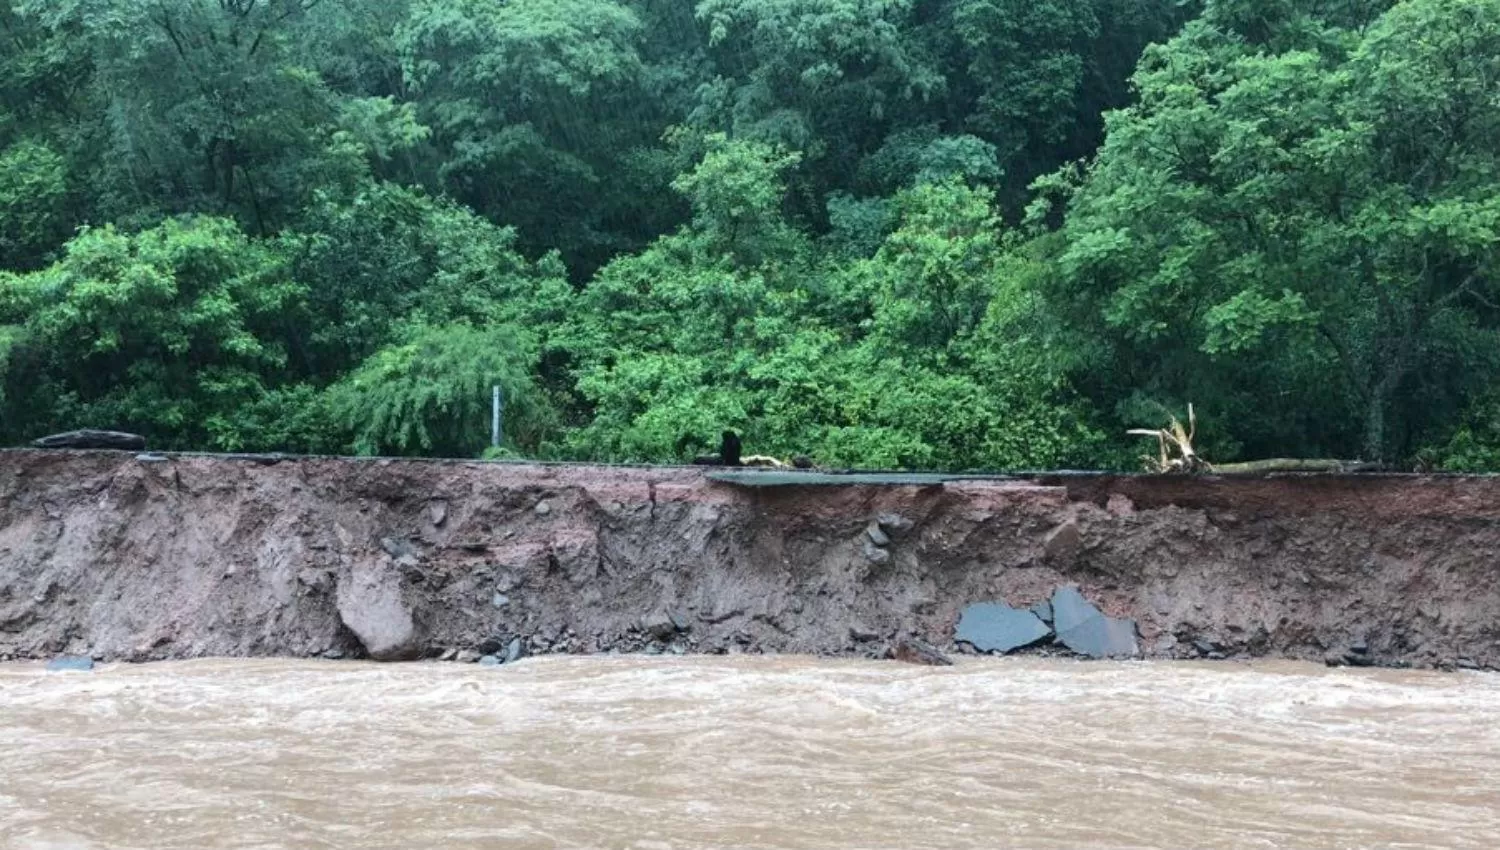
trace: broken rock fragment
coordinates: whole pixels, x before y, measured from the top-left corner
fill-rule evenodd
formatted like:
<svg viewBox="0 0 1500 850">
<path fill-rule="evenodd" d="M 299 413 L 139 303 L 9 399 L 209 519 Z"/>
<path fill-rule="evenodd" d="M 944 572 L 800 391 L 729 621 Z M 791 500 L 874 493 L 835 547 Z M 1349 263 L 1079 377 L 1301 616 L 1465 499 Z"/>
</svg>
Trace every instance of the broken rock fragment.
<svg viewBox="0 0 1500 850">
<path fill-rule="evenodd" d="M 1051 629 L 1032 611 L 1016 609 L 998 602 L 983 602 L 968 606 L 962 613 L 954 640 L 970 644 L 980 651 L 1006 653 L 1038 643 L 1051 635 Z"/>
<path fill-rule="evenodd" d="M 903 537 L 915 527 L 913 521 L 897 513 L 883 513 L 876 518 L 876 522 L 882 531 L 892 538 L 898 539 Z"/>
<path fill-rule="evenodd" d="M 1135 622 L 1131 619 L 1107 617 L 1095 606 L 1084 598 L 1075 586 L 1057 588 L 1051 601 L 1057 639 L 1074 652 L 1096 658 L 1134 657 L 1139 654 Z"/>
<path fill-rule="evenodd" d="M 423 646 L 415 622 L 403 596 L 400 571 L 385 568 L 378 560 L 356 564 L 347 578 L 339 581 L 337 589 L 337 607 L 341 620 L 359 639 L 371 659 L 379 661 L 406 660 L 419 657 Z"/>
<path fill-rule="evenodd" d="M 1050 562 L 1058 564 L 1067 564 L 1072 562 L 1077 555 L 1082 545 L 1082 538 L 1078 523 L 1074 520 L 1069 520 L 1053 528 L 1045 537 L 1043 546 L 1046 559 Z"/>
</svg>

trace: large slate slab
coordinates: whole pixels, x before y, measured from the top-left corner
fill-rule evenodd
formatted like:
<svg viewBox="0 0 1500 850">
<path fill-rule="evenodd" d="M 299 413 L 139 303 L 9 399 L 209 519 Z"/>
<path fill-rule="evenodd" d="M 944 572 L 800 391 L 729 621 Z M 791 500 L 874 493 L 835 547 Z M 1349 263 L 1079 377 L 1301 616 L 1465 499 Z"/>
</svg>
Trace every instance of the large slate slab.
<svg viewBox="0 0 1500 850">
<path fill-rule="evenodd" d="M 1107 617 L 1095 606 L 1084 598 L 1075 586 L 1057 588 L 1052 598 L 1053 624 L 1059 641 L 1074 652 L 1096 658 L 1134 657 L 1139 654 L 1135 622 L 1131 619 Z"/>
<path fill-rule="evenodd" d="M 1035 644 L 1051 635 L 1051 630 L 1031 611 L 1016 609 L 1004 604 L 995 602 L 983 602 L 968 606 L 962 613 L 955 636 L 955 640 L 971 644 L 980 651 L 1006 653 Z"/>
<path fill-rule="evenodd" d="M 93 658 L 81 656 L 60 656 L 49 661 L 45 668 L 49 671 L 91 671 L 94 666 Z"/>
<path fill-rule="evenodd" d="M 48 449 L 66 448 L 71 449 L 109 449 L 139 451 L 146 448 L 146 440 L 143 436 L 124 432 L 85 429 L 46 436 L 33 441 L 33 447 Z"/>
</svg>

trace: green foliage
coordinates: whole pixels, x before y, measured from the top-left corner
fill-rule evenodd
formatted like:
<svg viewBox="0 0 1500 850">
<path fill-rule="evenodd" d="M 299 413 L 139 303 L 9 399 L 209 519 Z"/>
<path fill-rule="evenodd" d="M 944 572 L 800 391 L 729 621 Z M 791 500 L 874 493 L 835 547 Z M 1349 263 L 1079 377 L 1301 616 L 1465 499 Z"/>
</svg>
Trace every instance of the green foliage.
<svg viewBox="0 0 1500 850">
<path fill-rule="evenodd" d="M 837 465 L 973 468 L 1132 464 L 1141 447 L 1121 433 L 1195 403 L 1204 455 L 1425 456 L 1456 470 L 1500 464 L 1491 427 L 1500 361 L 1500 101 L 1500 0 L 930 0 L 397 0 L 383 4 L 325 0 L 7 0 L 0 16 L 0 439 L 88 425 L 144 430 L 157 446 L 221 449 L 474 455 L 486 449 L 490 382 L 511 394 L 505 453 L 620 460 L 680 460 L 712 449 L 723 427 L 739 429 L 750 452 L 811 455 Z"/>
<path fill-rule="evenodd" d="M 121 428 L 139 430 L 168 445 L 205 445 L 208 420 L 263 392 L 263 382 L 286 364 L 286 346 L 280 334 L 283 311 L 295 310 L 305 292 L 287 276 L 284 262 L 266 247 L 247 240 L 229 220 L 202 218 L 171 222 L 132 236 L 108 227 L 86 231 L 69 243 L 61 260 L 48 268 L 2 280 L 0 325 L 13 327 L 5 378 L 8 407 L 5 431 L 11 439 L 43 426 Z"/>
<path fill-rule="evenodd" d="M 1319 453 L 1385 458 L 1402 455 L 1419 435 L 1453 413 L 1467 387 L 1453 356 L 1478 364 L 1494 357 L 1495 262 L 1500 258 L 1500 158 L 1500 110 L 1487 84 L 1500 72 L 1500 5 L 1490 0 L 1408 0 L 1358 33 L 1307 25 L 1311 13 L 1294 8 L 1272 38 L 1285 52 L 1263 53 L 1223 30 L 1195 24 L 1171 44 L 1149 51 L 1137 75 L 1141 103 L 1111 118 L 1109 139 L 1072 203 L 1059 260 L 1063 298 L 1079 310 L 1077 322 L 1111 341 L 1109 357 L 1125 378 L 1118 386 L 1176 400 L 1193 400 L 1225 422 L 1252 452 Z M 1401 401 L 1417 383 L 1428 393 L 1422 410 Z M 1470 350 L 1459 355 L 1456 334 Z"/>
<path fill-rule="evenodd" d="M 67 181 L 66 163 L 62 157 L 44 145 L 29 141 L 21 141 L 0 152 L 0 254 L 11 269 L 25 270 L 37 267 L 46 255 L 60 243 L 66 225 Z"/>
<path fill-rule="evenodd" d="M 955 181 L 919 185 L 896 200 L 900 221 L 871 257 L 811 264 L 806 243 L 770 240 L 778 252 L 721 251 L 725 232 L 781 233 L 787 228 L 777 213 L 775 159 L 766 149 L 740 144 L 736 158 L 715 159 L 714 151 L 680 185 L 696 191 L 714 178 L 714 190 L 695 194 L 694 223 L 637 256 L 606 267 L 584 294 L 584 311 L 566 338 L 579 368 L 578 387 L 593 416 L 569 441 L 572 456 L 612 460 L 685 459 L 709 447 L 718 429 L 734 426 L 755 453 L 811 454 L 827 464 L 987 469 L 1044 466 L 1086 456 L 1100 442 L 1056 369 L 1049 369 L 1033 301 L 1024 294 L 1032 274 L 1028 263 L 1003 248 L 990 193 Z"/>
<path fill-rule="evenodd" d="M 399 344 L 382 349 L 329 391 L 329 405 L 334 421 L 353 435 L 353 447 L 359 454 L 418 454 L 457 457 L 474 457 L 484 449 L 490 436 L 492 385 L 503 387 L 506 439 L 533 452 L 554 423 L 556 414 L 532 380 L 529 352 L 535 346 L 513 327 L 500 326 L 481 330 L 465 324 L 413 327 Z"/>
</svg>

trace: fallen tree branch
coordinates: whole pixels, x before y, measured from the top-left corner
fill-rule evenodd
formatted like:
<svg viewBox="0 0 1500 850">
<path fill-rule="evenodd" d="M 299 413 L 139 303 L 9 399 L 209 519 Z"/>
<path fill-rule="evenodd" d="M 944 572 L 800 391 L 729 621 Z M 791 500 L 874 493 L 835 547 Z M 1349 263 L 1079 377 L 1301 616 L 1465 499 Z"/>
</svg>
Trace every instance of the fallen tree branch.
<svg viewBox="0 0 1500 850">
<path fill-rule="evenodd" d="M 1252 475 L 1279 472 L 1331 473 L 1367 472 L 1380 470 L 1384 467 L 1378 463 L 1362 461 L 1327 459 L 1277 458 L 1242 462 L 1214 464 L 1212 468 L 1213 474 L 1224 475 Z"/>
</svg>

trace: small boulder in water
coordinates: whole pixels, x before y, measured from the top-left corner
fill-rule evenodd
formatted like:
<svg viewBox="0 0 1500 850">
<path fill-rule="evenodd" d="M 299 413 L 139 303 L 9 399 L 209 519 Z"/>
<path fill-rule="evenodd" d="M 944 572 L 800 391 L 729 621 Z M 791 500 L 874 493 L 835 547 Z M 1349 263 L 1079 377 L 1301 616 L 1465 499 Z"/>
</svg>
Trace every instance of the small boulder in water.
<svg viewBox="0 0 1500 850">
<path fill-rule="evenodd" d="M 501 660 L 495 655 L 485 655 L 479 658 L 478 664 L 481 666 L 498 666 L 501 664 Z"/>
<path fill-rule="evenodd" d="M 82 656 L 60 656 L 48 662 L 45 668 L 49 671 L 91 671 L 94 666 L 93 658 Z"/>
<path fill-rule="evenodd" d="M 891 656 L 896 660 L 902 662 L 930 666 L 950 666 L 953 662 L 935 648 L 921 641 L 914 639 L 905 639 L 896 643 L 891 652 Z"/>
<path fill-rule="evenodd" d="M 507 648 L 504 660 L 506 664 L 517 661 L 525 655 L 525 646 L 520 637 L 515 637 L 510 642 Z"/>
<path fill-rule="evenodd" d="M 1052 632 L 1035 613 L 1017 609 L 998 602 L 983 602 L 968 606 L 962 613 L 955 636 L 955 640 L 970 644 L 980 651 L 1006 653 L 1035 644 L 1048 637 Z"/>
</svg>

